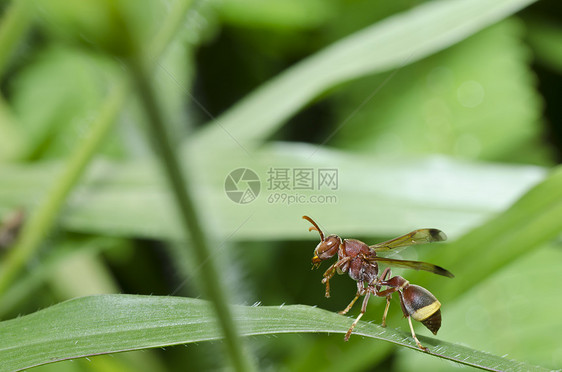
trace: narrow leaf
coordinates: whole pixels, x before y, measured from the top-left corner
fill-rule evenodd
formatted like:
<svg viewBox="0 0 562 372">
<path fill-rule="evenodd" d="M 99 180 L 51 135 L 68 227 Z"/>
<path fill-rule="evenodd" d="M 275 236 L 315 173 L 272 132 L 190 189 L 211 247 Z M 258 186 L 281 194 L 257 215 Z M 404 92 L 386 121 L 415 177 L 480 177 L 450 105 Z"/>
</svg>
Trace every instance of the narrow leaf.
<svg viewBox="0 0 562 372">
<path fill-rule="evenodd" d="M 220 236 L 228 236 L 236 231 L 232 239 L 241 240 L 305 238 L 316 239 L 307 229 L 300 218 L 304 213 L 318 218 L 328 231 L 349 237 L 363 235 L 398 235 L 413 229 L 426 226 L 441 228 L 452 239 L 508 207 L 531 187 L 544 178 L 545 170 L 541 167 L 472 163 L 441 157 L 389 159 L 371 158 L 300 144 L 274 144 L 260 150 L 250 162 L 238 154 L 213 153 L 204 159 L 200 158 L 196 169 L 198 197 L 207 206 L 205 210 L 217 223 L 213 230 Z M 169 239 L 183 237 L 171 199 L 154 168 L 148 163 L 121 164 L 98 162 L 87 181 L 69 201 L 70 205 L 62 219 L 63 227 L 74 231 L 125 236 L 138 236 Z M 24 206 L 40 198 L 57 169 L 50 164 L 39 164 L 31 166 L 0 166 L 0 208 Z M 338 170 L 338 183 L 335 190 L 323 187 L 315 190 L 278 190 L 270 188 L 267 175 L 270 168 L 290 168 L 334 169 Z M 256 172 L 261 181 L 261 190 L 256 200 L 246 205 L 238 204 L 229 199 L 225 192 L 225 180 L 230 171 L 245 166 Z M 291 202 L 283 197 L 336 197 L 331 203 L 311 203 Z M 338 209 L 339 213 L 324 213 L 330 205 Z"/>
<path fill-rule="evenodd" d="M 264 140 L 283 124 L 282 123 L 314 98 L 329 88 L 347 81 L 369 74 L 385 71 L 412 63 L 447 47 L 512 14 L 522 8 L 534 2 L 534 0 L 499 0 L 492 2 L 485 0 L 471 1 L 434 1 L 426 3 L 412 10 L 387 19 L 352 35 L 330 46 L 296 65 L 254 92 L 199 133 L 196 143 L 198 148 L 203 149 L 214 144 L 220 139 L 232 140 L 233 146 L 240 145 L 246 149 Z"/>
<path fill-rule="evenodd" d="M 0 323 L 0 371 L 19 370 L 53 362 L 80 357 L 219 339 L 221 334 L 214 318 L 211 305 L 206 301 L 187 298 L 125 295 L 101 295 L 80 298 L 61 303 L 29 315 Z M 258 307 L 234 306 L 233 311 L 241 333 L 246 336 L 285 333 L 345 333 L 352 322 L 350 318 L 313 307 L 299 305 Z M 420 337 L 420 341 L 431 350 L 429 354 L 460 363 L 488 370 L 539 371 L 544 369 L 428 337 Z M 378 325 L 362 322 L 358 326 L 353 337 L 365 336 L 383 340 L 421 352 L 407 333 Z M 345 342 L 336 338 L 333 342 Z"/>
</svg>

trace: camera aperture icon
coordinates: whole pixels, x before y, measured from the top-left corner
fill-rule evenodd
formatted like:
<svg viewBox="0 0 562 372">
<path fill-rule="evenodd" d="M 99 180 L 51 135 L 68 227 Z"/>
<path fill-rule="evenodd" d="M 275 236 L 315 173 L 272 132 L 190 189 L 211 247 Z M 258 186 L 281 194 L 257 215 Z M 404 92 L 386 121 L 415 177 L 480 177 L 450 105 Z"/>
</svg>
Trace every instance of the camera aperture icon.
<svg viewBox="0 0 562 372">
<path fill-rule="evenodd" d="M 228 197 L 237 204 L 247 204 L 255 200 L 259 194 L 261 185 L 260 184 L 260 180 L 257 174 L 249 168 L 239 168 L 234 170 L 228 174 L 225 180 L 225 191 Z"/>
</svg>

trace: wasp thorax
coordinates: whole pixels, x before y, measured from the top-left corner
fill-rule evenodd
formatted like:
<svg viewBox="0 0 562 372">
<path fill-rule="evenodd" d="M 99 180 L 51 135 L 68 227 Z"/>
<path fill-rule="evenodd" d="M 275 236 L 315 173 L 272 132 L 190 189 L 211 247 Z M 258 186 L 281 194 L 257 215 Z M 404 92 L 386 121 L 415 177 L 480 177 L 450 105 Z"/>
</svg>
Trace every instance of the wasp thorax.
<svg viewBox="0 0 562 372">
<path fill-rule="evenodd" d="M 403 289 L 404 308 L 413 319 L 419 321 L 423 324 L 435 335 L 441 326 L 441 314 L 440 309 L 441 305 L 434 295 L 424 288 L 416 285 L 410 285 Z"/>
<path fill-rule="evenodd" d="M 330 235 L 320 242 L 315 249 L 314 254 L 312 261 L 314 263 L 318 263 L 322 261 L 330 258 L 334 256 L 338 251 L 339 246 L 341 243 L 341 238 L 335 235 Z"/>
</svg>

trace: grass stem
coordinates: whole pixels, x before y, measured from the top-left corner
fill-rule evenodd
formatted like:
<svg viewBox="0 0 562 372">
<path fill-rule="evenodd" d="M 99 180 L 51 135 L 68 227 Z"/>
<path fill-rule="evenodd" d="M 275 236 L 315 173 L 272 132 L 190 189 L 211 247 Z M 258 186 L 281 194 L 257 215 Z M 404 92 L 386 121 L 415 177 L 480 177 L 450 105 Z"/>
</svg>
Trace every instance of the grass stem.
<svg viewBox="0 0 562 372">
<path fill-rule="evenodd" d="M 154 87 L 151 78 L 151 70 L 145 65 L 140 57 L 133 57 L 128 61 L 132 78 L 137 87 L 139 96 L 148 121 L 150 133 L 155 147 L 161 156 L 165 172 L 175 197 L 177 203 L 184 228 L 188 234 L 193 253 L 200 266 L 205 265 L 205 270 L 201 271 L 202 287 L 211 300 L 219 323 L 222 329 L 227 349 L 234 367 L 237 371 L 244 372 L 254 370 L 248 354 L 244 351 L 226 299 L 226 294 L 221 282 L 217 266 L 202 228 L 195 204 L 190 193 L 189 177 L 183 173 L 166 128 L 163 113 L 157 99 Z"/>
</svg>

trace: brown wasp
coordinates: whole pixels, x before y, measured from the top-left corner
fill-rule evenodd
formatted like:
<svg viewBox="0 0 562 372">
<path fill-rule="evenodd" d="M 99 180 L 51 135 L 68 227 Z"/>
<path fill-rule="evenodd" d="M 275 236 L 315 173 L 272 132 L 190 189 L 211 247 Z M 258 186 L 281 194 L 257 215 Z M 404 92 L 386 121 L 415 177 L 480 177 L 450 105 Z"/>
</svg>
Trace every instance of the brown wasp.
<svg viewBox="0 0 562 372">
<path fill-rule="evenodd" d="M 388 241 L 369 246 L 363 242 L 355 239 L 343 239 L 336 235 L 325 236 L 317 224 L 309 216 L 302 216 L 313 225 L 308 231 L 317 231 L 320 235 L 321 242 L 316 246 L 312 260 L 313 268 L 319 267 L 321 262 L 330 258 L 337 254 L 339 259 L 327 269 L 323 276 L 322 282 L 326 285 L 325 297 L 330 297 L 329 281 L 336 273 L 341 274 L 348 273 L 351 278 L 357 282 L 357 292 L 355 297 L 345 309 L 338 313 L 343 315 L 349 311 L 360 296 L 365 295 L 360 313 L 346 333 L 344 340 L 348 341 L 353 329 L 364 314 L 371 294 L 387 298 L 381 326 L 385 327 L 392 293 L 398 293 L 403 313 L 408 320 L 413 338 L 420 349 L 428 351 L 417 339 L 412 325 L 411 318 L 424 324 L 433 334 L 437 334 L 441 324 L 441 305 L 434 295 L 424 288 L 410 283 L 400 276 L 391 277 L 391 268 L 385 268 L 379 277 L 379 262 L 389 266 L 429 271 L 433 273 L 452 278 L 453 274 L 441 267 L 425 262 L 402 260 L 381 257 L 377 256 L 377 252 L 385 251 L 408 246 L 446 240 L 446 236 L 441 230 L 429 228 L 416 230 L 404 235 Z"/>
</svg>

